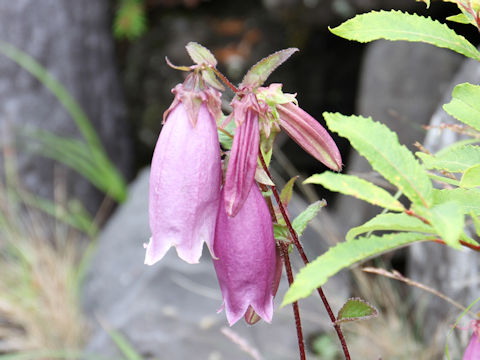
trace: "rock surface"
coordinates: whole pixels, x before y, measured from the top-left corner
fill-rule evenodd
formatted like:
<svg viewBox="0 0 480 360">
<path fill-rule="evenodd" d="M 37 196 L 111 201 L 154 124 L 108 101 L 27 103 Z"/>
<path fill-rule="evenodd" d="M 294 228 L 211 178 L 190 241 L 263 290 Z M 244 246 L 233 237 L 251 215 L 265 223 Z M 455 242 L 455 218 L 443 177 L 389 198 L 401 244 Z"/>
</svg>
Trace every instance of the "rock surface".
<svg viewBox="0 0 480 360">
<path fill-rule="evenodd" d="M 84 286 L 84 308 L 92 319 L 92 334 L 86 348 L 87 352 L 111 357 L 119 356 L 118 350 L 104 328 L 118 329 L 145 359 L 248 359 L 252 357 L 242 350 L 240 342 L 245 341 L 265 359 L 298 359 L 298 353 L 293 316 L 290 307 L 278 308 L 287 287 L 283 280 L 276 299 L 276 307 L 272 324 L 261 322 L 253 326 L 247 326 L 241 321 L 229 329 L 224 312 L 217 314 L 222 302 L 213 266 L 206 250 L 199 265 L 190 265 L 180 260 L 172 248 L 157 265 L 150 267 L 143 264 L 145 250 L 141 247 L 150 235 L 148 223 L 148 170 L 143 170 L 131 187 L 129 199 L 112 217 L 101 234 Z M 300 302 L 305 337 L 331 330 L 328 319 L 317 295 Z M 344 276 L 340 276 L 329 282 L 325 289 L 333 308 L 338 309 L 348 292 Z M 318 241 L 318 235 L 305 233 L 304 242 Z"/>
<path fill-rule="evenodd" d="M 57 0 L 19 0 L 0 2 L 0 40 L 6 42 L 27 53 L 48 70 L 73 96 L 88 116 L 112 160 L 127 177 L 131 174 L 132 148 L 126 123 L 126 112 L 114 64 L 113 42 L 109 22 L 109 4 L 107 0 L 85 0 L 81 1 Z M 53 132 L 58 135 L 79 138 L 79 131 L 70 116 L 52 93 L 25 70 L 11 60 L 1 55 L 0 60 L 0 130 L 0 141 L 14 147 L 13 134 L 28 127 L 35 127 Z M 62 167 L 50 160 L 34 156 L 20 148 L 15 159 L 18 171 L 18 176 L 31 192 L 44 197 L 53 197 L 55 171 Z M 91 212 L 96 212 L 103 197 L 87 180 L 72 171 L 67 171 L 68 194 L 80 199 Z"/>
</svg>

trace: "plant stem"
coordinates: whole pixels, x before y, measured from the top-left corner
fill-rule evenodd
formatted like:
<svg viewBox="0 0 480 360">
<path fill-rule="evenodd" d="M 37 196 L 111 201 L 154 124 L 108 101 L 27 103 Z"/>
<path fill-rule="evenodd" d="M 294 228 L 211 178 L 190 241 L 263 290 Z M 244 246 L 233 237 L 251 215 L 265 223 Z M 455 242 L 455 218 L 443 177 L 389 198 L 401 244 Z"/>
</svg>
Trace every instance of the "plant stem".
<svg viewBox="0 0 480 360">
<path fill-rule="evenodd" d="M 300 357 L 301 360 L 305 360 L 306 359 L 304 343 L 302 329 L 301 321 L 299 311 L 298 302 L 296 301 L 292 303 L 294 315 L 297 334 Z M 280 247 L 287 275 L 289 286 L 291 286 L 293 282 L 293 276 L 288 250 L 288 245 L 284 243 L 280 243 Z"/>
<path fill-rule="evenodd" d="M 275 186 L 270 186 L 270 187 L 284 219 L 288 229 L 292 237 L 293 242 L 297 249 L 305 265 L 309 264 L 309 261 L 300 242 L 299 241 L 298 237 L 291 224 L 289 217 L 286 213 L 286 211 L 281 201 L 277 190 Z M 342 347 L 346 360 L 351 360 L 347 345 L 339 324 L 336 323 L 336 318 L 323 291 L 320 286 L 317 290 L 333 325 L 337 333 L 337 335 L 341 343 Z M 261 151 L 259 151 L 259 157 L 263 168 L 266 173 L 270 179 L 274 182 L 272 176 L 267 167 Z"/>
</svg>

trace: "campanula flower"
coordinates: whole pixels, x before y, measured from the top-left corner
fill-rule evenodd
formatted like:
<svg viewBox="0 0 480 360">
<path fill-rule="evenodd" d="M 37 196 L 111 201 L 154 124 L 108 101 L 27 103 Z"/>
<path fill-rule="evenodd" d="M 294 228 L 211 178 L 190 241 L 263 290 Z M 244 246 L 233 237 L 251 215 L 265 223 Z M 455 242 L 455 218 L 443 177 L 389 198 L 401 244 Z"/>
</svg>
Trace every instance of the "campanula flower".
<svg viewBox="0 0 480 360">
<path fill-rule="evenodd" d="M 164 124 L 155 148 L 151 166 L 149 204 L 149 217 L 152 236 L 146 250 L 145 264 L 151 265 L 160 260 L 171 246 L 175 246 L 179 257 L 190 263 L 197 263 L 202 253 L 203 243 L 205 242 L 213 255 L 213 244 L 216 218 L 219 205 L 221 181 L 221 161 L 218 136 L 215 118 L 220 112 L 220 93 L 212 88 L 199 88 L 198 81 L 194 76 L 188 78 L 183 85 L 178 85 L 172 92 L 176 95 L 173 103 L 164 116 Z"/>
<path fill-rule="evenodd" d="M 476 320 L 472 322 L 473 324 L 473 332 L 469 345 L 468 345 L 463 357 L 463 360 L 480 360 L 480 320 Z"/>
<path fill-rule="evenodd" d="M 255 174 L 256 169 L 260 135 L 259 132 L 259 113 L 262 111 L 254 93 L 248 93 L 240 99 L 236 99 L 232 102 L 233 112 L 232 114 L 237 126 L 235 133 L 226 174 L 224 189 L 224 194 L 226 210 L 229 216 L 235 216 L 243 205 L 250 191 Z"/>
<path fill-rule="evenodd" d="M 232 325 L 245 315 L 250 306 L 264 321 L 270 322 L 273 314 L 273 302 L 276 272 L 276 247 L 273 235 L 273 225 L 268 207 L 257 185 L 253 182 L 247 198 L 235 217 L 229 217 L 223 204 L 219 207 L 215 235 L 214 250 L 217 258 L 213 261 L 224 301 L 224 306 L 228 322 Z"/>
</svg>

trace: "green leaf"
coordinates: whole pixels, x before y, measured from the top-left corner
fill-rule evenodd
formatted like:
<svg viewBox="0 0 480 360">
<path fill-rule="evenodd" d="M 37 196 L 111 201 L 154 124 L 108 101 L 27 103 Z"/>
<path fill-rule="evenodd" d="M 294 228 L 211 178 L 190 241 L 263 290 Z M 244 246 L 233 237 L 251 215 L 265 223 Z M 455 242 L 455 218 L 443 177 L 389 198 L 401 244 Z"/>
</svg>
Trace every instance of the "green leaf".
<svg viewBox="0 0 480 360">
<path fill-rule="evenodd" d="M 446 20 L 458 23 L 465 24 L 470 24 L 470 20 L 462 13 L 459 14 L 447 17 Z"/>
<path fill-rule="evenodd" d="M 229 150 L 232 148 L 233 142 L 233 137 L 235 133 L 236 126 L 234 121 L 230 121 L 223 127 L 217 123 L 218 128 L 219 126 L 218 133 L 219 141 L 222 146 L 225 150 Z M 220 126 L 224 130 L 225 131 L 220 131 Z M 224 121 L 222 119 L 220 123 Z"/>
<path fill-rule="evenodd" d="M 292 196 L 294 183 L 298 178 L 298 176 L 294 176 L 296 177 L 293 177 L 286 183 L 281 192 L 280 197 L 282 204 L 287 205 L 290 201 Z"/>
<path fill-rule="evenodd" d="M 368 160 L 373 169 L 378 172 L 393 184 L 415 204 L 420 204 L 425 207 L 429 207 L 432 200 L 432 185 L 430 180 L 424 169 L 409 150 L 404 146 L 399 144 L 397 135 L 384 125 L 373 121 L 372 119 L 359 116 L 347 116 L 337 113 L 323 113 L 324 116 L 330 129 L 336 132 L 341 136 L 347 138 L 355 149 Z"/>
<path fill-rule="evenodd" d="M 353 196 L 375 205 L 395 211 L 403 211 L 404 209 L 403 205 L 385 190 L 370 182 L 352 175 L 347 175 L 330 172 L 328 171 L 321 174 L 315 174 L 305 180 L 304 184 L 309 183 L 321 185 L 327 189 L 347 195 Z"/>
<path fill-rule="evenodd" d="M 425 209 L 424 215 L 430 222 L 432 226 L 436 231 L 437 234 L 449 245 L 455 248 L 460 248 L 461 246 L 458 240 L 462 232 L 465 225 L 464 216 L 462 208 L 457 201 L 449 201 L 437 205 L 430 209 Z"/>
<path fill-rule="evenodd" d="M 290 234 L 288 229 L 286 225 L 282 224 L 273 224 L 274 236 L 275 239 L 278 240 L 282 241 L 286 241 L 290 240 Z"/>
<path fill-rule="evenodd" d="M 434 233 L 434 229 L 417 218 L 403 213 L 397 214 L 387 213 L 385 214 L 380 214 L 376 216 L 362 225 L 350 229 L 346 235 L 346 241 L 350 241 L 361 234 L 373 231 L 405 231 L 427 233 Z"/>
<path fill-rule="evenodd" d="M 217 65 L 217 61 L 213 54 L 205 47 L 195 42 L 189 42 L 186 46 L 186 50 L 193 61 L 198 65 L 207 64 L 205 65 L 210 65 L 214 67 Z"/>
<path fill-rule="evenodd" d="M 292 285 L 285 295 L 282 306 L 306 297 L 314 290 L 327 282 L 328 278 L 336 274 L 341 270 L 358 262 L 380 254 L 384 252 L 398 248 L 414 242 L 434 239 L 420 233 L 400 233 L 398 234 L 390 234 L 379 236 L 362 237 L 353 241 L 340 243 L 330 249 L 305 267 L 301 269 Z"/>
<path fill-rule="evenodd" d="M 477 215 L 480 215 L 480 191 L 473 189 L 467 189 L 457 188 L 455 189 L 448 189 L 440 190 L 434 189 L 433 195 L 434 203 L 435 205 L 447 202 L 454 201 L 458 202 L 461 207 L 464 214 L 467 214 L 472 212 Z"/>
<path fill-rule="evenodd" d="M 122 39 L 125 38 L 131 40 L 138 38 L 144 34 L 147 30 L 146 21 L 145 6 L 144 1 L 134 0 L 122 0 L 114 20 L 113 29 L 115 37 Z"/>
<path fill-rule="evenodd" d="M 456 85 L 452 93 L 452 99 L 450 103 L 444 105 L 443 107 L 446 112 L 460 121 L 472 127 L 478 131 L 480 131 L 480 86 L 467 83 Z"/>
<path fill-rule="evenodd" d="M 463 172 L 472 166 L 480 163 L 480 147 L 469 145 L 467 146 L 457 147 L 448 152 L 444 152 L 440 155 L 435 155 L 435 156 L 419 152 L 415 154 L 421 159 L 425 167 L 429 169 L 445 170 L 451 172 Z"/>
<path fill-rule="evenodd" d="M 378 312 L 377 309 L 366 301 L 360 298 L 351 298 L 347 300 L 347 301 L 338 312 L 336 323 L 338 324 L 340 323 L 356 321 L 369 319 L 378 316 Z"/>
<path fill-rule="evenodd" d="M 429 43 L 438 47 L 446 48 L 457 52 L 473 59 L 480 60 L 480 54 L 476 48 L 467 40 L 464 37 L 457 34 L 445 25 L 435 20 L 414 14 L 410 14 L 399 11 L 391 10 L 393 11 L 374 11 L 364 14 L 358 15 L 337 27 L 329 30 L 333 33 L 344 38 L 361 42 L 367 42 L 380 39 L 384 39 L 393 41 L 400 40 Z"/>
<path fill-rule="evenodd" d="M 473 188 L 479 186 L 480 186 L 480 164 L 471 167 L 466 170 L 462 177 L 460 182 L 460 186 L 464 188 Z"/>
<path fill-rule="evenodd" d="M 311 204 L 294 219 L 292 223 L 293 228 L 299 237 L 302 235 L 305 229 L 309 222 L 313 220 L 318 214 L 322 207 L 326 206 L 326 200 L 320 200 L 322 201 L 317 201 Z"/>
<path fill-rule="evenodd" d="M 288 48 L 274 53 L 263 59 L 251 67 L 243 79 L 240 88 L 246 87 L 249 88 L 255 88 L 261 86 L 271 74 L 274 70 L 284 62 L 298 50 L 297 48 Z"/>
</svg>

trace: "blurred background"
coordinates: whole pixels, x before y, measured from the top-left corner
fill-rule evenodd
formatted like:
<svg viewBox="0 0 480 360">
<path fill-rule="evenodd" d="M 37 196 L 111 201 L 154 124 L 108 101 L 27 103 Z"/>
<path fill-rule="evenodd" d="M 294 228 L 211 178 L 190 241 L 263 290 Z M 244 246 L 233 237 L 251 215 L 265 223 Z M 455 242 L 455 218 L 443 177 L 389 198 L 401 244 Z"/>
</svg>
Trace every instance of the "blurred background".
<svg viewBox="0 0 480 360">
<path fill-rule="evenodd" d="M 423 44 L 376 42 L 368 45 L 345 41 L 328 31 L 353 15 L 375 9 L 397 9 L 441 19 L 457 13 L 455 5 L 433 2 L 430 9 L 412 0 L 268 0 L 257 1 L 185 0 L 0 0 L 0 359 L 298 359 L 293 317 L 289 308 L 277 309 L 273 323 L 227 328 L 224 314 L 215 314 L 222 303 L 214 272 L 208 259 L 193 267 L 180 262 L 172 252 L 155 267 L 144 267 L 142 244 L 148 240 L 148 166 L 161 126 L 162 115 L 173 100 L 171 90 L 185 75 L 165 65 L 166 55 L 176 65 L 191 65 L 184 46 L 193 40 L 209 48 L 220 62 L 218 67 L 233 83 L 239 83 L 250 66 L 276 50 L 294 46 L 301 49 L 272 75 L 268 83 L 281 82 L 285 92 L 296 93 L 300 105 L 323 124 L 322 111 L 363 114 L 390 126 L 409 149 L 426 136 L 425 126 L 449 98 L 452 87 L 460 81 L 480 82 L 479 67 L 448 51 Z M 353 359 L 441 359 L 447 330 L 461 312 L 436 297 L 375 275 L 366 275 L 358 269 L 340 274 L 327 284 L 326 292 L 336 311 L 349 296 L 361 296 L 380 308 L 380 318 L 345 327 Z M 373 265 L 399 271 L 467 305 L 478 296 L 479 280 L 466 276 L 479 266 L 473 257 L 461 258 L 445 249 L 422 247 L 414 253 L 404 250 L 375 261 Z M 290 210 L 293 216 L 314 200 L 325 198 L 329 203 L 302 239 L 312 259 L 343 238 L 347 230 L 373 216 L 376 210 L 362 203 L 298 183 Z M 312 297 L 300 303 L 310 359 L 341 359 L 340 348 L 318 299 Z M 298 174 L 301 179 L 326 169 L 285 136 L 278 136 L 272 169 L 279 186 Z M 347 172 L 360 174 L 383 185 L 344 140 L 337 138 Z M 480 36 L 464 25 L 448 24 L 478 46 Z M 457 332 L 449 341 L 463 347 L 468 333 Z M 468 280 L 460 287 L 451 281 L 459 276 Z M 287 286 L 283 283 L 276 300 L 279 304 Z M 439 269 L 438 258 L 445 266 Z"/>
</svg>

